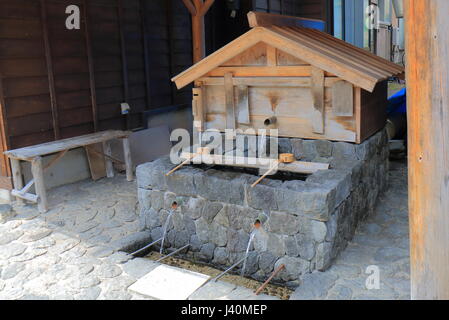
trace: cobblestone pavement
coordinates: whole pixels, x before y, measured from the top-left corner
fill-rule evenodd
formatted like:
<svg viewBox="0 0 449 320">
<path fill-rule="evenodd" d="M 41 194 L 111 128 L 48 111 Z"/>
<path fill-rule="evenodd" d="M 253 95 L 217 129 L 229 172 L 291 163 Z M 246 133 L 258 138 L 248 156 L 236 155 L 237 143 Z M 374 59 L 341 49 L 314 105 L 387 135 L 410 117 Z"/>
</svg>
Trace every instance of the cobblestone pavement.
<svg viewBox="0 0 449 320">
<path fill-rule="evenodd" d="M 306 276 L 302 284 L 291 297 L 291 299 L 395 299 L 410 300 L 409 232 L 407 198 L 407 169 L 406 164 L 394 161 L 390 163 L 389 182 L 389 189 L 378 201 L 374 215 L 369 218 L 359 226 L 353 240 L 337 259 L 334 265 L 328 271 L 321 273 L 316 273 Z M 371 269 L 366 270 L 370 266 L 377 266 L 379 271 L 380 289 L 368 290 L 366 286 L 366 280 L 372 273 Z"/>
<path fill-rule="evenodd" d="M 135 258 L 118 250 L 131 242 L 146 241 L 139 229 L 137 209 L 137 195 L 135 183 L 126 182 L 124 176 L 120 175 L 112 179 L 105 179 L 95 182 L 89 180 L 57 188 L 49 192 L 50 211 L 41 215 L 34 206 L 14 206 L 16 216 L 0 226 L 0 299 L 144 299 L 131 293 L 126 288 L 157 266 L 147 259 Z M 409 299 L 408 231 L 406 181 L 406 165 L 395 164 L 391 170 L 390 191 L 380 199 L 375 215 L 359 228 L 357 235 L 332 268 L 327 272 L 308 276 L 292 298 L 365 299 Z M 193 295 L 191 299 L 254 299 L 254 295 L 247 289 L 218 282 L 214 284 L 208 284 Z M 376 265 L 380 268 L 381 290 L 365 290 L 365 281 L 368 276 L 365 271 L 369 265 Z M 267 295 L 259 299 L 270 299 Z"/>
</svg>

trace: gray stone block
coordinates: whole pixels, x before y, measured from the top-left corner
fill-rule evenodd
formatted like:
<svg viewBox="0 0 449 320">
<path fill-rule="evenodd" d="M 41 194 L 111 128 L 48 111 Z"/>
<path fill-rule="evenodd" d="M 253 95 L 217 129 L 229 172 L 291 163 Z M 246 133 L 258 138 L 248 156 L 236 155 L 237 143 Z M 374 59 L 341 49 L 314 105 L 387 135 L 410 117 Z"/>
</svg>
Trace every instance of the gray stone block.
<svg viewBox="0 0 449 320">
<path fill-rule="evenodd" d="M 315 146 L 315 149 L 318 155 L 323 158 L 329 158 L 332 156 L 333 148 L 333 144 L 331 141 L 323 140 L 315 140 L 314 142 Z"/>
<path fill-rule="evenodd" d="M 277 259 L 277 257 L 271 253 L 269 252 L 261 252 L 259 256 L 259 265 L 260 269 L 262 269 L 265 274 L 268 274 L 273 271 L 275 263 Z"/>
<path fill-rule="evenodd" d="M 319 271 L 323 271 L 327 270 L 330 266 L 332 261 L 332 244 L 328 242 L 319 243 L 316 249 L 316 258 L 315 256 L 316 269 Z"/>
<path fill-rule="evenodd" d="M 327 228 L 325 223 L 320 221 L 312 220 L 311 223 L 311 229 L 310 227 L 312 238 L 313 236 L 313 240 L 317 242 L 323 242 L 325 239 L 327 232 Z"/>
<path fill-rule="evenodd" d="M 175 233 L 175 239 L 174 244 L 175 248 L 180 248 L 188 244 L 189 244 L 190 238 L 188 232 L 184 231 L 180 231 Z"/>
<path fill-rule="evenodd" d="M 225 248 L 221 247 L 216 247 L 214 253 L 214 258 L 212 262 L 215 264 L 222 265 L 226 265 L 227 263 L 228 255 Z"/>
<path fill-rule="evenodd" d="M 266 224 L 266 227 L 268 231 L 280 234 L 291 235 L 298 233 L 300 228 L 299 223 L 300 223 L 299 218 L 295 215 L 289 213 L 281 212 L 271 212 L 270 218 Z"/>
<path fill-rule="evenodd" d="M 151 190 L 139 188 L 138 189 L 138 200 L 141 208 L 146 209 L 150 209 L 151 207 L 151 194 L 154 192 Z M 1 216 L 1 212 L 0 214 Z"/>
<path fill-rule="evenodd" d="M 150 200 L 151 206 L 154 210 L 158 211 L 163 208 L 164 208 L 164 192 L 158 191 L 153 190 L 150 195 Z"/>
<path fill-rule="evenodd" d="M 177 194 L 179 196 L 197 196 L 196 187 L 194 181 L 194 172 L 187 170 L 179 170 L 166 177 L 167 190 Z"/>
<path fill-rule="evenodd" d="M 210 226 L 204 218 L 199 218 L 199 219 L 195 221 L 196 233 L 198 237 L 198 238 L 201 242 L 205 243 L 210 241 L 209 237 L 210 233 L 209 226 Z"/>
<path fill-rule="evenodd" d="M 276 189 L 270 186 L 267 186 L 263 184 L 259 184 L 254 187 L 247 185 L 245 186 L 247 197 L 248 205 L 252 207 L 257 209 L 268 210 L 277 210 L 276 193 Z"/>
<path fill-rule="evenodd" d="M 315 242 L 310 238 L 311 237 L 301 233 L 295 236 L 299 250 L 299 256 L 304 259 L 310 261 L 314 258 L 315 254 Z"/>
<path fill-rule="evenodd" d="M 320 170 L 307 178 L 307 182 L 315 183 L 320 185 L 324 185 L 327 187 L 332 187 L 335 191 L 335 200 L 334 207 L 330 207 L 330 210 L 332 210 L 336 207 L 342 202 L 349 196 L 351 192 L 353 187 L 351 174 L 352 173 L 344 170 Z"/>
<path fill-rule="evenodd" d="M 335 200 L 335 189 L 330 186 L 317 184 L 315 183 L 307 182 L 303 184 L 298 184 L 294 190 L 290 189 L 291 185 L 284 182 L 283 187 L 276 189 L 276 199 L 279 211 L 285 211 L 294 214 L 298 214 L 302 213 L 313 219 L 323 220 L 323 221 L 327 220 L 330 212 L 333 211 Z"/>
<path fill-rule="evenodd" d="M 287 138 L 279 138 L 278 143 L 279 149 L 279 153 L 292 153 L 292 148 L 291 139 Z"/>
<path fill-rule="evenodd" d="M 138 166 L 136 170 L 137 184 L 139 188 L 149 189 L 167 190 L 166 178 L 165 173 L 169 171 L 170 167 L 167 163 L 166 158 L 162 158 L 152 162 L 146 163 Z"/>
<path fill-rule="evenodd" d="M 338 277 L 335 275 L 329 273 L 316 272 L 308 274 L 302 277 L 302 282 L 301 284 L 290 297 L 290 300 L 317 300 L 325 298 L 329 289 L 333 287 Z"/>
<path fill-rule="evenodd" d="M 270 233 L 268 238 L 267 245 L 267 251 L 278 257 L 286 255 L 285 254 L 286 250 L 285 248 L 284 237 L 279 235 Z"/>
<path fill-rule="evenodd" d="M 188 215 L 183 215 L 183 221 L 186 232 L 191 236 L 196 233 L 196 226 L 194 220 L 187 216 Z"/>
<path fill-rule="evenodd" d="M 348 160 L 357 160 L 356 152 L 355 148 L 355 144 L 344 142 L 335 142 L 333 148 L 333 152 L 332 154 L 333 158 Z"/>
<path fill-rule="evenodd" d="M 215 170 L 209 170 L 203 174 L 199 174 L 195 175 L 194 182 L 196 186 L 198 195 L 211 201 L 217 201 L 240 205 L 243 204 L 244 198 L 244 187 L 245 179 Z"/>
<path fill-rule="evenodd" d="M 209 231 L 210 229 L 209 239 L 217 246 L 226 246 L 228 240 L 227 237 L 227 229 L 224 227 L 214 222 L 210 226 Z"/>
<path fill-rule="evenodd" d="M 289 257 L 287 256 L 278 260 L 275 264 L 275 270 L 283 264 L 286 267 L 274 278 L 281 279 L 284 281 L 291 281 L 299 279 L 301 275 L 305 274 L 310 272 L 310 262 L 300 258 Z"/>
<path fill-rule="evenodd" d="M 284 238 L 286 253 L 287 255 L 293 257 L 298 257 L 299 255 L 299 247 L 297 243 L 296 238 L 292 236 L 291 236 Z"/>
<path fill-rule="evenodd" d="M 208 223 L 211 223 L 214 219 L 215 217 L 220 211 L 223 207 L 223 204 L 219 202 L 207 202 L 205 206 L 203 208 L 202 216 L 205 218 Z"/>
<path fill-rule="evenodd" d="M 206 243 L 208 244 L 204 244 L 201 248 L 198 257 L 202 260 L 206 261 L 210 261 L 213 259 L 214 255 L 215 245 L 211 243 Z"/>
<path fill-rule="evenodd" d="M 226 247 L 228 252 L 237 253 L 246 251 L 247 246 L 249 241 L 249 235 L 245 232 L 241 230 L 239 231 L 238 231 L 230 229 L 227 232 L 227 245 Z"/>
<path fill-rule="evenodd" d="M 258 264 L 259 256 L 257 252 L 251 251 L 253 252 L 249 252 L 247 257 L 245 266 L 244 275 L 250 275 L 256 272 L 258 268 Z M 243 264 L 242 267 L 243 269 Z"/>
<path fill-rule="evenodd" d="M 199 239 L 197 235 L 192 235 L 190 238 L 190 249 L 193 251 L 199 251 L 201 249 L 202 243 Z"/>
<path fill-rule="evenodd" d="M 201 217 L 203 210 L 204 206 L 206 205 L 206 201 L 204 199 L 196 198 L 190 198 L 187 203 L 188 204 L 182 205 L 182 210 L 184 215 L 186 215 L 192 219 L 196 220 L 197 219 Z"/>
</svg>

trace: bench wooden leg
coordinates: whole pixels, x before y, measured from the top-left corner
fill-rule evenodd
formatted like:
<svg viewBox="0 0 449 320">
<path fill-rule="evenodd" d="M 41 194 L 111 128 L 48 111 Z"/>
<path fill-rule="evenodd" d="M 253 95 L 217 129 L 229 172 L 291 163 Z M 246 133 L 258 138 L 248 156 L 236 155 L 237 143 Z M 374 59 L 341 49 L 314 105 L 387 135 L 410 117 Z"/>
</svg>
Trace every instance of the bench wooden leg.
<svg viewBox="0 0 449 320">
<path fill-rule="evenodd" d="M 44 180 L 44 176 L 43 171 L 44 173 L 42 162 L 42 157 L 35 157 L 31 163 L 32 169 L 32 174 L 34 179 L 35 185 L 36 193 L 38 197 L 38 208 L 41 213 L 44 213 L 48 211 L 48 207 L 46 191 Z"/>
<path fill-rule="evenodd" d="M 123 147 L 125 163 L 126 167 L 126 174 L 128 182 L 133 180 L 133 167 L 131 155 L 129 139 L 128 138 L 124 138 L 123 140 L 122 138 L 123 143 Z"/>
<path fill-rule="evenodd" d="M 24 187 L 22 173 L 20 164 L 20 160 L 10 158 L 11 163 L 11 167 L 13 179 L 14 187 L 14 189 L 19 191 Z M 21 204 L 23 204 L 24 200 L 18 197 L 16 197 L 16 201 Z"/>
<path fill-rule="evenodd" d="M 114 176 L 113 162 L 112 162 L 111 158 L 105 157 L 106 167 L 106 173 L 108 178 L 113 178 Z M 110 141 L 106 141 L 102 143 L 103 145 L 103 153 L 108 156 L 110 157 L 112 154 Z"/>
</svg>

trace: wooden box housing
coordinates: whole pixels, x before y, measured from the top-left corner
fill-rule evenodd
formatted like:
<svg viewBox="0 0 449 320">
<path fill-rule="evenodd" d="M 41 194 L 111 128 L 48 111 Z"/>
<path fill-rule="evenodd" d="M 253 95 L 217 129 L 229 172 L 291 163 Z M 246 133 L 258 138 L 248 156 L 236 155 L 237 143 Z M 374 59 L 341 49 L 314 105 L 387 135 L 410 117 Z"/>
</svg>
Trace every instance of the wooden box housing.
<svg viewBox="0 0 449 320">
<path fill-rule="evenodd" d="M 368 52 L 319 31 L 300 27 L 279 26 L 259 27 L 259 25 L 173 79 L 179 89 L 194 81 L 193 98 L 193 109 L 195 126 L 198 130 L 217 129 L 221 131 L 228 129 L 278 129 L 280 137 L 293 137 L 309 139 L 322 139 L 360 143 L 385 126 L 387 101 L 387 77 L 403 73 L 403 68 Z"/>
</svg>

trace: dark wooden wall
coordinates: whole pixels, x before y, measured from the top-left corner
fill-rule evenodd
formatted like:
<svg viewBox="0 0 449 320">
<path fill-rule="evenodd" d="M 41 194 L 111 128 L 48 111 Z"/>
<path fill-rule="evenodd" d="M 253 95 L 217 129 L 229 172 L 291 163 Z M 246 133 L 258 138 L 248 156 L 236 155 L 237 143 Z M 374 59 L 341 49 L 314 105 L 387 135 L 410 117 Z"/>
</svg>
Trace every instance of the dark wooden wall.
<svg viewBox="0 0 449 320">
<path fill-rule="evenodd" d="M 189 66 L 192 60 L 190 15 L 180 0 L 0 0 L 0 102 L 2 111 L 1 150 L 17 148 L 63 138 L 90 133 L 97 130 L 137 128 L 142 126 L 141 111 L 188 102 L 192 99 L 188 88 L 178 91 L 169 79 Z M 81 30 L 68 30 L 64 25 L 68 16 L 65 12 L 68 5 L 78 5 L 81 10 Z M 131 115 L 127 118 L 121 114 L 120 105 L 123 101 L 131 105 Z M 0 162 L 2 176 L 9 175 L 8 162 L 4 159 Z"/>
<path fill-rule="evenodd" d="M 332 34 L 332 0 L 240 0 L 240 10 L 238 10 L 235 18 L 230 18 L 230 12 L 224 0 L 217 0 L 206 17 L 206 48 L 207 54 L 212 53 L 244 33 L 249 30 L 247 15 L 248 11 L 257 11 L 296 16 L 307 18 L 323 20 L 327 23 L 327 31 Z"/>
</svg>

